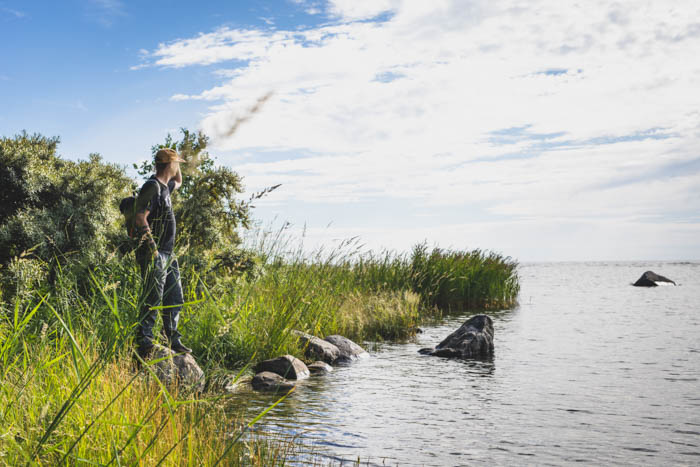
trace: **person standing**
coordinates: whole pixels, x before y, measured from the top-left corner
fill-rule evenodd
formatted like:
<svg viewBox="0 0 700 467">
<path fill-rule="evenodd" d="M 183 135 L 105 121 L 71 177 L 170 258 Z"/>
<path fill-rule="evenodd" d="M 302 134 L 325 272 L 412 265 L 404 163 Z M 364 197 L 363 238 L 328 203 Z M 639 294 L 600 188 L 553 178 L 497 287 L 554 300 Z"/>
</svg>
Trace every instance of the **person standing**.
<svg viewBox="0 0 700 467">
<path fill-rule="evenodd" d="M 140 241 L 136 253 L 136 259 L 140 266 L 143 280 L 143 303 L 137 328 L 137 352 L 142 358 L 146 358 L 154 348 L 153 328 L 157 318 L 158 311 L 151 308 L 160 305 L 161 301 L 164 307 L 160 312 L 163 322 L 163 332 L 171 349 L 177 353 L 188 353 L 192 350 L 181 343 L 181 335 L 177 330 L 181 307 L 184 302 L 178 262 L 173 253 L 176 233 L 176 225 L 170 195 L 181 186 L 182 178 L 179 164 L 184 161 L 174 149 L 165 148 L 157 151 L 155 158 L 155 173 L 143 185 L 135 202 L 135 214 L 134 221 Z"/>
</svg>

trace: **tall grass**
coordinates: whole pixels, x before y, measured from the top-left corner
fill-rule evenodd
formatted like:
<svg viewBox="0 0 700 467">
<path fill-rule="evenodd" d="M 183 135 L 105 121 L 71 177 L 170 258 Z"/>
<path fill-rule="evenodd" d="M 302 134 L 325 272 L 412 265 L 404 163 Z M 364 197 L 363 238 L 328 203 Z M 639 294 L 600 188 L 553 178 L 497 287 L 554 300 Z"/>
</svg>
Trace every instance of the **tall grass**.
<svg viewBox="0 0 700 467">
<path fill-rule="evenodd" d="M 149 376 L 148 366 L 138 373 L 132 363 L 133 331 L 140 307 L 140 278 L 132 259 L 114 256 L 91 271 L 90 277 L 75 278 L 59 270 L 54 282 L 34 291 L 31 301 L 0 304 L 0 463 L 61 465 L 79 463 L 165 465 L 239 465 L 274 465 L 283 463 L 296 447 L 287 440 L 243 438 L 237 412 L 214 384 L 202 395 L 175 391 Z M 400 338 L 410 335 L 424 318 L 448 309 L 508 307 L 514 305 L 518 292 L 517 263 L 494 253 L 449 251 L 418 244 L 410 254 L 361 252 L 352 241 L 341 244 L 337 249 L 309 254 L 277 232 L 259 238 L 254 247 L 260 267 L 239 277 L 217 277 L 209 284 L 187 267 L 182 271 L 187 304 L 181 314 L 181 332 L 208 376 L 224 374 L 227 380 L 255 361 L 288 353 L 304 358 L 292 330 L 297 329 L 317 335 L 342 334 L 356 341 Z"/>
</svg>

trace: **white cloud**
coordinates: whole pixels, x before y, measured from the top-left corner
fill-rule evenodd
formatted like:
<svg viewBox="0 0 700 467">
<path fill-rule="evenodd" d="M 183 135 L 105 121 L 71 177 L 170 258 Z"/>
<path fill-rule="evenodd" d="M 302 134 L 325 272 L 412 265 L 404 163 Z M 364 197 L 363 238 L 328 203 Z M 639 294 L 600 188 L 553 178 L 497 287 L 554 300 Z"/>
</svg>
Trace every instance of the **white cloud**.
<svg viewBox="0 0 700 467">
<path fill-rule="evenodd" d="M 626 224 L 673 215 L 684 222 L 700 209 L 700 151 L 700 94 L 696 93 L 700 82 L 700 3 L 681 0 L 670 5 L 639 0 L 613 4 L 602 0 L 580 4 L 550 0 L 489 2 L 383 0 L 374 2 L 331 0 L 325 7 L 334 22 L 297 32 L 223 28 L 191 38 L 162 44 L 150 56 L 154 66 L 179 67 L 223 63 L 222 84 L 194 95 L 174 94 L 173 100 L 201 99 L 213 103 L 201 124 L 219 150 L 303 152 L 314 156 L 267 162 L 263 159 L 236 167 L 252 189 L 280 182 L 285 186 L 274 195 L 278 203 L 324 202 L 344 203 L 365 199 L 392 199 L 421 206 L 456 206 L 483 202 L 490 214 L 520 222 L 545 222 L 562 218 L 577 225 L 595 218 L 605 219 L 604 228 L 615 229 L 615 218 Z M 231 139 L 222 136 L 260 97 L 274 91 L 262 112 L 239 128 Z M 390 15 L 383 21 L 366 21 L 383 13 Z"/>
<path fill-rule="evenodd" d="M 87 17 L 105 27 L 110 27 L 118 17 L 126 16 L 126 11 L 124 3 L 120 0 L 88 0 L 86 13 Z"/>
<path fill-rule="evenodd" d="M 394 0 L 375 0 L 368 2 L 359 2 L 355 0 L 329 0 L 329 7 L 330 13 L 339 17 L 345 20 L 353 20 L 373 18 L 383 13 L 394 12 L 399 7 L 401 2 Z"/>
<path fill-rule="evenodd" d="M 14 9 L 6 7 L 2 6 L 4 7 L 0 7 L 0 11 L 1 11 L 15 17 L 16 18 L 20 19 L 26 17 L 26 15 L 24 12 Z"/>
</svg>

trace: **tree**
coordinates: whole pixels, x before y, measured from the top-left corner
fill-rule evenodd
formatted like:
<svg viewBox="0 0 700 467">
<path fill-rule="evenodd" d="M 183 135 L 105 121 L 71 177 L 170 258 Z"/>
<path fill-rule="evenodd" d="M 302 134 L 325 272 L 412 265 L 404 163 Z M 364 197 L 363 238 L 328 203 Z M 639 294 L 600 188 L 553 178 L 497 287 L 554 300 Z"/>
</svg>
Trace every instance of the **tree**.
<svg viewBox="0 0 700 467">
<path fill-rule="evenodd" d="M 180 164 L 184 179 L 182 185 L 173 197 L 173 208 L 177 221 L 179 242 L 187 244 L 191 249 L 199 254 L 212 252 L 239 245 L 241 240 L 237 232 L 238 227 L 248 228 L 250 223 L 250 203 L 236 198 L 243 192 L 242 179 L 237 173 L 226 167 L 215 165 L 215 161 L 206 150 L 209 140 L 201 131 L 194 133 L 182 127 L 182 139 L 175 142 L 169 133 L 164 143 L 152 147 L 153 156 L 161 148 L 170 148 L 175 150 L 188 162 Z M 134 166 L 140 175 L 147 177 L 155 170 L 153 160 Z"/>
<path fill-rule="evenodd" d="M 59 138 L 47 138 L 37 134 L 29 135 L 25 132 L 12 138 L 0 138 L 0 175 L 4 185 L 0 193 L 0 262 L 3 284 L 14 281 L 5 274 L 22 264 L 31 270 L 52 273 L 56 266 L 86 267 L 108 256 L 114 249 L 114 241 L 122 229 L 120 215 L 117 208 L 119 200 L 133 188 L 133 183 L 119 166 L 103 162 L 99 154 L 91 154 L 88 161 L 67 161 L 55 154 Z M 35 261 L 30 266 L 27 261 Z"/>
</svg>

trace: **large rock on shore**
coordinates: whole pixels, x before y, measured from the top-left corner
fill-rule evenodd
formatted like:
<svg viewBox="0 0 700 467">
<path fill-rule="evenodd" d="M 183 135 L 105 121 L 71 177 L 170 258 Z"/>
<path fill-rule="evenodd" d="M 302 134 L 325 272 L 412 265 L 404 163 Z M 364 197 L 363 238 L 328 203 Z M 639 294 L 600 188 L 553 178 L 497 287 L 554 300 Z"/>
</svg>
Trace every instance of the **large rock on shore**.
<svg viewBox="0 0 700 467">
<path fill-rule="evenodd" d="M 298 337 L 307 358 L 314 360 L 319 360 L 331 364 L 337 360 L 341 355 L 341 353 L 337 346 L 327 341 L 306 333 L 299 331 L 292 331 Z"/>
<path fill-rule="evenodd" d="M 350 362 L 362 358 L 368 357 L 369 355 L 363 348 L 349 339 L 339 335 L 332 335 L 325 338 L 325 341 L 329 342 L 339 349 L 341 355 L 332 363 Z"/>
<path fill-rule="evenodd" d="M 272 359 L 263 361 L 259 363 L 253 368 L 256 373 L 265 372 L 269 372 L 274 373 L 286 379 L 298 380 L 308 378 L 310 374 L 309 370 L 303 362 L 291 355 L 286 355 Z"/>
<path fill-rule="evenodd" d="M 659 285 L 659 283 L 663 283 L 676 285 L 675 282 L 663 276 L 657 274 L 651 271 L 647 271 L 632 285 L 639 287 L 655 287 Z"/>
<path fill-rule="evenodd" d="M 203 391 L 205 384 L 205 376 L 203 371 L 196 362 L 191 354 L 178 354 L 167 348 L 156 344 L 151 354 L 148 359 L 149 361 L 160 360 L 150 365 L 150 369 L 152 369 L 158 378 L 167 386 L 175 384 L 181 387 L 198 391 Z"/>
<path fill-rule="evenodd" d="M 263 371 L 254 376 L 251 382 L 253 389 L 261 391 L 272 391 L 287 392 L 295 387 L 295 383 L 288 380 L 273 372 Z"/>
<path fill-rule="evenodd" d="M 452 333 L 433 349 L 427 348 L 418 351 L 423 354 L 451 358 L 483 358 L 493 355 L 494 349 L 493 339 L 494 335 L 492 319 L 488 316 L 483 314 L 470 317 L 462 326 Z"/>
</svg>

